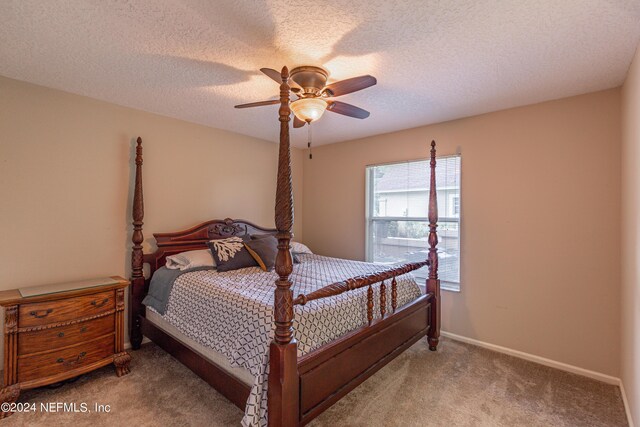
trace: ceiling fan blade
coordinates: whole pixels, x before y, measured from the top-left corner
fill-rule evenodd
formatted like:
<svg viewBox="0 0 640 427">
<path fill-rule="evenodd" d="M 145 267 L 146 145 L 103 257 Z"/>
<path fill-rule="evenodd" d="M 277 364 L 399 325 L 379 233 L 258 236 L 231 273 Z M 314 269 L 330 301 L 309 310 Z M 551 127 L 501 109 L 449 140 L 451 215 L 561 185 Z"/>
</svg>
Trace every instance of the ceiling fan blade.
<svg viewBox="0 0 640 427">
<path fill-rule="evenodd" d="M 261 68 L 260 71 L 279 84 L 283 83 L 282 82 L 281 73 L 278 71 L 273 69 L 267 68 Z M 301 90 L 301 87 L 295 82 L 291 79 L 290 78 L 288 83 L 293 92 L 297 92 L 297 91 Z"/>
<path fill-rule="evenodd" d="M 235 108 L 247 108 L 260 106 L 271 105 L 279 104 L 281 102 L 278 100 L 270 100 L 268 101 L 263 101 L 244 104 L 236 105 Z"/>
<path fill-rule="evenodd" d="M 332 83 L 326 86 L 323 90 L 328 96 L 333 97 L 339 96 L 358 91 L 374 85 L 377 83 L 376 78 L 370 75 L 364 75 L 362 76 L 356 77 Z"/>
<path fill-rule="evenodd" d="M 296 116 L 294 115 L 293 127 L 295 128 L 299 128 L 304 126 L 307 123 Z"/>
<path fill-rule="evenodd" d="M 364 119 L 369 117 L 370 113 L 365 110 L 350 104 L 338 101 L 327 101 L 328 105 L 327 110 L 336 113 L 360 119 Z"/>
</svg>

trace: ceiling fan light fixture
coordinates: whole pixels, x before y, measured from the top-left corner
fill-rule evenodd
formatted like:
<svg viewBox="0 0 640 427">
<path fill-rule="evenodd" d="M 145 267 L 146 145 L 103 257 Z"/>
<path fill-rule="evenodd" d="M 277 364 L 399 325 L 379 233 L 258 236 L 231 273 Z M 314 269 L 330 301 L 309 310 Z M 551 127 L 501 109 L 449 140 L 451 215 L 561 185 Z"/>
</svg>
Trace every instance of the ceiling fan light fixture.
<svg viewBox="0 0 640 427">
<path fill-rule="evenodd" d="M 315 121 L 321 118 L 324 112 L 327 108 L 328 104 L 325 100 L 318 98 L 301 98 L 291 103 L 290 107 L 297 118 L 308 123 Z"/>
</svg>

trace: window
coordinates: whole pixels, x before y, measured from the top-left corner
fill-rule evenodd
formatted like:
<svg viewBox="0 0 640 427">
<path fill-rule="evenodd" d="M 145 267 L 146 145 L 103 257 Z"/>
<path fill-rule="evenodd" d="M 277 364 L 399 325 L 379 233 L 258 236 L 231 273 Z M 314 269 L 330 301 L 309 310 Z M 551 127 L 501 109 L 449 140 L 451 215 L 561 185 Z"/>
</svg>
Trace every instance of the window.
<svg viewBox="0 0 640 427">
<path fill-rule="evenodd" d="M 370 166 L 366 169 L 367 189 L 367 261 L 385 264 L 401 262 L 426 260 L 428 251 L 428 210 L 430 169 L 428 159 L 399 163 Z M 461 210 L 460 185 L 460 155 L 437 158 L 436 175 L 439 217 L 438 222 L 438 236 L 439 274 L 443 288 L 458 290 L 460 281 L 460 214 Z M 413 273 L 422 285 L 429 274 L 427 267 Z"/>
</svg>

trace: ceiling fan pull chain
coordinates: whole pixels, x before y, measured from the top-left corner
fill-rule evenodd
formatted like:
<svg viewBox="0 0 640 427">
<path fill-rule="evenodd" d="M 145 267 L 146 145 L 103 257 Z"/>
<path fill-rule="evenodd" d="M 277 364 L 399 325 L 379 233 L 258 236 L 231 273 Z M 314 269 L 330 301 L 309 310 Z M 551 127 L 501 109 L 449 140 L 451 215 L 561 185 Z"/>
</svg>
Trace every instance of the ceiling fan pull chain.
<svg viewBox="0 0 640 427">
<path fill-rule="evenodd" d="M 308 122 L 308 143 L 309 159 L 312 159 L 312 151 L 311 149 L 312 137 L 311 122 Z"/>
</svg>

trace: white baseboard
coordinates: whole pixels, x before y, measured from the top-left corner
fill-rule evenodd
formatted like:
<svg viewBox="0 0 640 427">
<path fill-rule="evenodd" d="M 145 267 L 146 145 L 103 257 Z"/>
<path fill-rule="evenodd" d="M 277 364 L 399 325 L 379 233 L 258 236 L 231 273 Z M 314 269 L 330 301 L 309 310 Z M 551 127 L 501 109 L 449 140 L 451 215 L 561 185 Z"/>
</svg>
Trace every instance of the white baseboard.
<svg viewBox="0 0 640 427">
<path fill-rule="evenodd" d="M 550 367 L 573 373 L 600 381 L 609 384 L 619 386 L 621 392 L 629 427 L 634 427 L 629 404 L 623 384 L 620 378 L 615 377 L 605 374 L 549 359 L 520 351 L 497 345 L 450 333 L 445 331 L 441 331 L 441 335 L 445 337 L 509 355 Z"/>
<path fill-rule="evenodd" d="M 125 350 L 129 350 L 133 347 L 132 346 L 130 341 L 126 341 L 124 345 Z M 143 337 L 141 344 L 145 344 L 151 342 L 147 337 Z"/>
<path fill-rule="evenodd" d="M 442 331 L 440 335 L 459 341 L 467 343 L 530 361 L 543 365 L 584 376 L 610 384 L 615 385 L 620 385 L 621 381 L 619 378 L 560 362 L 520 351 L 481 341 L 454 334 L 448 332 Z"/>
<path fill-rule="evenodd" d="M 634 424 L 629 403 L 627 397 L 625 390 L 624 385 L 622 381 L 620 381 L 620 388 L 623 401 L 627 418 L 629 426 L 630 427 L 634 427 Z"/>
</svg>

